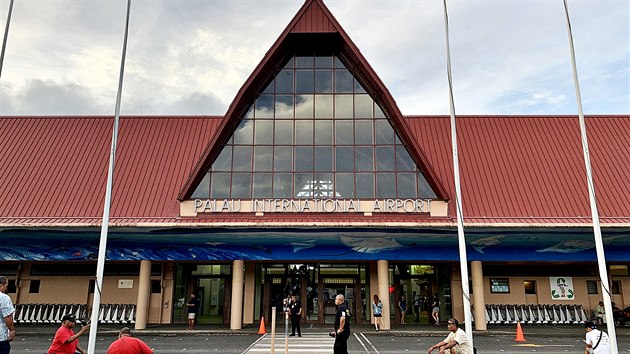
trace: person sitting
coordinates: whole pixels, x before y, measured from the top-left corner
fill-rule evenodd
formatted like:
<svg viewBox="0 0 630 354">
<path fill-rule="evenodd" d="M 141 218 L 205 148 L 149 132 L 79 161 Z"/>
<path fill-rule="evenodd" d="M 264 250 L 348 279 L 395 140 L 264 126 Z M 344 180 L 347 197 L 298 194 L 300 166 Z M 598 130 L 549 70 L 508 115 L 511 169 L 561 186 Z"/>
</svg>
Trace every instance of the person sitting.
<svg viewBox="0 0 630 354">
<path fill-rule="evenodd" d="M 594 316 L 593 320 L 598 322 L 600 324 L 604 324 L 606 323 L 604 302 L 600 300 L 598 305 L 594 310 Z"/>
</svg>

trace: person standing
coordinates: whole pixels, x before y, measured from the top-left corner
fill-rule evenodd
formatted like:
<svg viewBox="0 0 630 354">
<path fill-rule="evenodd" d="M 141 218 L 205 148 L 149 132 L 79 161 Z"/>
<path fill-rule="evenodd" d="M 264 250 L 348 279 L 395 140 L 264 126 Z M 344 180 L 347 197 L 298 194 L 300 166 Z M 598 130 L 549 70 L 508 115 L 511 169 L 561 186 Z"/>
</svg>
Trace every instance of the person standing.
<svg viewBox="0 0 630 354">
<path fill-rule="evenodd" d="M 405 324 L 405 319 L 407 308 L 406 296 L 402 295 L 399 300 L 398 303 L 398 307 L 401 313 L 400 324 Z"/>
<path fill-rule="evenodd" d="M 139 339 L 131 336 L 131 330 L 127 327 L 123 327 L 119 333 L 118 339 L 111 344 L 107 350 L 106 354 L 152 354 L 154 351 L 146 343 Z"/>
<path fill-rule="evenodd" d="M 374 317 L 374 324 L 377 332 L 378 330 L 379 332 L 379 324 L 382 330 L 384 326 L 382 317 L 382 313 L 383 305 L 379 298 L 377 294 L 376 293 L 373 297 L 372 310 Z"/>
<path fill-rule="evenodd" d="M 73 354 L 77 351 L 83 354 L 87 353 L 79 344 L 78 338 L 84 333 L 88 331 L 90 326 L 89 324 L 83 327 L 75 334 L 73 330 L 76 322 L 76 316 L 69 314 L 65 314 L 62 318 L 62 324 L 56 332 L 51 345 L 48 350 L 48 354 Z"/>
<path fill-rule="evenodd" d="M 440 311 L 440 305 L 439 296 L 436 292 L 433 297 L 432 306 L 431 304 L 432 310 L 432 317 L 435 322 L 434 325 L 439 325 L 440 321 L 439 313 Z"/>
<path fill-rule="evenodd" d="M 420 312 L 420 296 L 415 292 L 417 291 L 413 291 L 412 296 L 413 306 L 416 317 L 415 318 L 415 322 L 419 322 Z"/>
<path fill-rule="evenodd" d="M 335 303 L 337 306 L 337 310 L 335 316 L 335 324 L 334 331 L 329 333 L 329 335 L 335 338 L 334 347 L 334 354 L 348 354 L 347 346 L 347 342 L 349 338 L 350 334 L 350 325 L 349 320 L 350 314 L 346 307 L 345 302 L 345 298 L 343 294 L 338 294 L 335 299 Z"/>
<path fill-rule="evenodd" d="M 592 350 L 592 354 L 611 354 L 610 341 L 609 336 L 605 332 L 598 330 L 596 324 L 590 320 L 585 323 L 586 336 L 584 341 L 585 343 L 585 354 L 590 354 Z"/>
<path fill-rule="evenodd" d="M 438 349 L 440 354 L 448 353 L 451 354 L 473 354 L 474 350 L 465 332 L 459 327 L 459 322 L 455 319 L 451 318 L 447 320 L 447 327 L 450 332 L 445 339 L 432 346 L 428 349 L 428 353 L 430 354 L 433 350 Z"/>
<path fill-rule="evenodd" d="M 302 310 L 301 302 L 298 302 L 295 295 L 291 295 L 291 301 L 289 306 L 291 319 L 292 331 L 291 336 L 295 336 L 296 328 L 299 337 L 301 337 L 301 333 L 300 322 Z"/>
<path fill-rule="evenodd" d="M 12 302 L 10 298 L 6 293 L 8 286 L 8 280 L 5 276 L 0 276 L 0 314 L 2 319 L 0 322 L 0 354 L 9 354 L 11 349 L 10 342 L 15 339 L 15 331 L 13 319 L 15 310 Z"/>
<path fill-rule="evenodd" d="M 188 330 L 194 330 L 194 327 L 198 310 L 200 306 L 200 303 L 196 296 L 194 292 L 192 294 L 191 292 L 191 297 L 187 304 L 188 320 Z"/>
</svg>

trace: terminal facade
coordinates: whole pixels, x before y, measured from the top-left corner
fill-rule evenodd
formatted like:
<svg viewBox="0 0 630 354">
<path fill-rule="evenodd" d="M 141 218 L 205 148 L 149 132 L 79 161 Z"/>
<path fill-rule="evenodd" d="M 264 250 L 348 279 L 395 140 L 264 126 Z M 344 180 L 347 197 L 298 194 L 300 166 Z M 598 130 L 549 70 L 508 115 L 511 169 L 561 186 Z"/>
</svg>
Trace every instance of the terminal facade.
<svg viewBox="0 0 630 354">
<path fill-rule="evenodd" d="M 402 295 L 407 297 L 409 321 L 430 321 L 429 303 L 436 293 L 441 303 L 441 317 L 463 318 L 449 116 L 403 116 L 387 88 L 321 0 L 307 0 L 244 84 L 224 116 L 154 116 L 121 118 L 102 304 L 134 304 L 136 328 L 151 324 L 186 323 L 186 302 L 194 291 L 202 302 L 199 323 L 224 323 L 234 330 L 267 318 L 289 293 L 299 296 L 307 323 L 334 323 L 334 295 L 345 294 L 354 322 L 372 322 L 370 301 L 375 293 L 384 301 L 385 326 L 400 322 L 396 304 Z M 577 116 L 458 116 L 463 208 L 476 328 L 484 329 L 485 305 L 579 305 L 592 310 L 602 298 Z M 17 305 L 66 303 L 91 306 L 93 292 L 113 117 L 56 117 L 0 117 L 0 240 L 0 273 L 10 279 L 9 295 Z M 587 116 L 593 167 L 613 299 L 620 308 L 630 306 L 630 206 L 630 140 L 630 116 Z"/>
</svg>

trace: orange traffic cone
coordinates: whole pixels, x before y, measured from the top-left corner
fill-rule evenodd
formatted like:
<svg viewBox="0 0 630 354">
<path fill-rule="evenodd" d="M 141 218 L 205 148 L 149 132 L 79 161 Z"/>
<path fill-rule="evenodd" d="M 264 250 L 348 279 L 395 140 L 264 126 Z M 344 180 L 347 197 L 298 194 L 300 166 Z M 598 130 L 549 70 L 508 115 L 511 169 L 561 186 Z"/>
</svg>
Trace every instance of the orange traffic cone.
<svg viewBox="0 0 630 354">
<path fill-rule="evenodd" d="M 524 342 L 526 341 L 521 327 L 520 320 L 517 324 L 516 332 L 516 336 L 515 341 L 520 342 Z"/>
<path fill-rule="evenodd" d="M 261 317 L 260 325 L 258 333 L 259 335 L 263 335 L 267 333 L 265 328 L 264 317 Z"/>
</svg>

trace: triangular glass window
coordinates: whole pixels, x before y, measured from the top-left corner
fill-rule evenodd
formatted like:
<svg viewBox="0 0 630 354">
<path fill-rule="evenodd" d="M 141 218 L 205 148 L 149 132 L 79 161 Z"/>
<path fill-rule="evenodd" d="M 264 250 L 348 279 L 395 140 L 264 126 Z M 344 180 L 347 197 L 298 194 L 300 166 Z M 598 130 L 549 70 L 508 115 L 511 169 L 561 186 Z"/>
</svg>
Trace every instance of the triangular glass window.
<svg viewBox="0 0 630 354">
<path fill-rule="evenodd" d="M 243 199 L 311 199 L 315 198 L 358 199 L 389 198 L 394 199 L 436 198 L 435 194 L 414 162 L 383 112 L 357 80 L 336 56 L 294 56 L 280 68 L 272 82 L 261 91 L 194 193 L 192 198 Z"/>
</svg>

